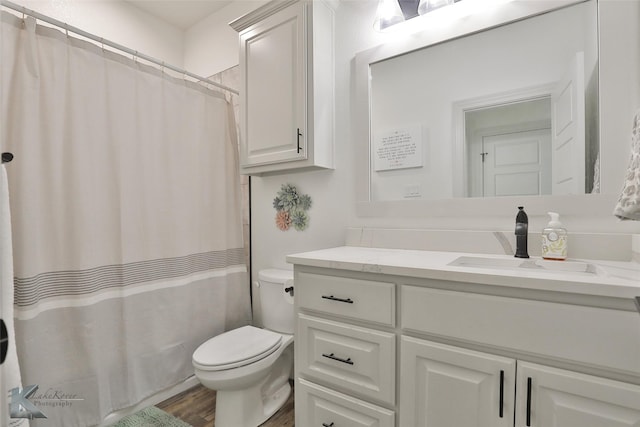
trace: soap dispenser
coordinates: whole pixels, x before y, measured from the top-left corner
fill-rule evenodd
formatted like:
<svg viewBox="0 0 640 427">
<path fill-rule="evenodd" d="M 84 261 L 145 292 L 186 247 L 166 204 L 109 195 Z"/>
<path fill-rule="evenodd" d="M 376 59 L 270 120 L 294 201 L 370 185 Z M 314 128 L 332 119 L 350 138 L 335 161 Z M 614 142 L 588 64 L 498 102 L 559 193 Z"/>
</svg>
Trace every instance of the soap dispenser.
<svg viewBox="0 0 640 427">
<path fill-rule="evenodd" d="M 559 214 L 554 212 L 547 212 L 550 216 L 550 220 L 546 228 L 543 229 L 542 234 L 542 255 L 543 259 L 554 260 L 565 260 L 567 257 L 567 232 L 559 220 Z"/>
</svg>

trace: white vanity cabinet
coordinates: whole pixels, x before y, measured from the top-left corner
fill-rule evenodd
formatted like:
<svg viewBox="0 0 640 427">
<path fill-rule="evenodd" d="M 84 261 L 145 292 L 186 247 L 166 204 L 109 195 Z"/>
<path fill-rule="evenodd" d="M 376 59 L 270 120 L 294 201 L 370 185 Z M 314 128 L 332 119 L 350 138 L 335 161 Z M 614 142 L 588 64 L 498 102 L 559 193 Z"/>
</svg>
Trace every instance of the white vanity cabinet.
<svg viewBox="0 0 640 427">
<path fill-rule="evenodd" d="M 335 391 L 301 379 L 296 383 L 296 425 L 324 427 L 394 427 L 394 412 Z"/>
<path fill-rule="evenodd" d="M 541 427 L 633 427 L 640 426 L 640 386 L 599 377 L 527 362 L 518 362 L 516 401 L 516 427 L 534 426 Z"/>
<path fill-rule="evenodd" d="M 296 400 L 296 426 L 330 426 L 353 427 L 366 426 L 395 427 L 396 379 L 396 362 L 395 305 L 395 284 L 384 280 L 372 280 L 301 271 L 295 271 L 295 301 L 297 312 L 297 324 L 295 344 Z"/>
<path fill-rule="evenodd" d="M 536 299 L 542 296 L 550 299 L 551 295 L 532 295 L 528 298 L 504 296 L 453 290 L 459 284 L 436 280 L 423 280 L 420 286 L 405 285 L 401 287 L 401 327 L 403 333 L 428 336 L 434 339 L 460 342 L 459 347 L 402 335 L 401 351 L 400 425 L 425 426 L 513 426 L 520 427 L 591 427 L 640 426 L 640 386 L 523 360 L 536 360 L 564 366 L 576 365 L 588 370 L 596 367 L 611 373 L 625 371 L 636 376 L 640 373 L 640 318 L 636 312 Z M 496 353 L 510 353 L 516 357 L 506 357 L 461 347 L 465 344 L 471 347 L 493 347 Z"/>
<path fill-rule="evenodd" d="M 297 321 L 295 344 L 296 426 L 488 427 L 640 427 L 640 318 L 631 298 L 620 296 L 621 290 L 609 288 L 613 282 L 579 293 L 591 285 L 552 277 L 553 282 L 530 280 L 521 288 L 522 278 L 501 276 L 420 270 L 409 257 L 402 268 L 403 255 L 390 250 L 389 265 L 361 261 L 382 258 L 379 250 L 363 255 L 354 251 L 352 259 L 336 258 L 330 250 L 288 256 L 294 265 Z M 637 282 L 627 290 L 637 292 Z"/>
<path fill-rule="evenodd" d="M 401 343 L 401 360 L 400 421 L 403 426 L 424 426 L 513 427 L 514 401 L 516 362 L 512 359 L 404 336 Z"/>
<path fill-rule="evenodd" d="M 423 426 L 510 427 L 514 426 L 514 410 L 516 427 L 628 427 L 640 425 L 640 386 L 550 367 L 409 337 L 403 337 L 401 355 L 400 425 Z"/>
<path fill-rule="evenodd" d="M 317 168 L 333 168 L 333 118 L 334 104 L 333 75 L 333 11 L 326 1 L 290 0 L 275 0 L 229 24 L 239 33 L 241 86 L 240 91 L 240 158 L 241 174 L 258 175 L 283 171 Z"/>
</svg>

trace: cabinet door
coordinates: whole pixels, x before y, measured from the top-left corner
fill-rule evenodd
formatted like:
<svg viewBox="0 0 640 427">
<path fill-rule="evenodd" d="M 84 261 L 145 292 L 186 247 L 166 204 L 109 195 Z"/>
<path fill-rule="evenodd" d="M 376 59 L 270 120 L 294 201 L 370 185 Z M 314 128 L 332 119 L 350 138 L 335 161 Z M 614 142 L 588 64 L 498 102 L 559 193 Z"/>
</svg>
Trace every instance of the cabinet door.
<svg viewBox="0 0 640 427">
<path fill-rule="evenodd" d="M 516 360 L 403 336 L 401 351 L 400 426 L 427 427 L 505 427 L 513 425 L 515 378 Z"/>
<path fill-rule="evenodd" d="M 255 166 L 307 158 L 306 146 L 305 65 L 305 41 L 304 8 L 302 2 L 290 6 L 266 18 L 240 34 L 241 53 L 241 79 L 243 83 L 241 109 L 241 165 L 246 166 Z"/>
<path fill-rule="evenodd" d="M 640 386 L 615 381 L 602 378 L 544 366 L 526 362 L 518 362 L 516 418 L 516 427 L 631 427 L 640 427 Z"/>
<path fill-rule="evenodd" d="M 296 425 L 318 427 L 322 426 L 341 427 L 393 427 L 395 423 L 395 417 L 393 412 L 380 407 L 323 387 L 304 380 L 300 378 L 296 385 Z"/>
</svg>

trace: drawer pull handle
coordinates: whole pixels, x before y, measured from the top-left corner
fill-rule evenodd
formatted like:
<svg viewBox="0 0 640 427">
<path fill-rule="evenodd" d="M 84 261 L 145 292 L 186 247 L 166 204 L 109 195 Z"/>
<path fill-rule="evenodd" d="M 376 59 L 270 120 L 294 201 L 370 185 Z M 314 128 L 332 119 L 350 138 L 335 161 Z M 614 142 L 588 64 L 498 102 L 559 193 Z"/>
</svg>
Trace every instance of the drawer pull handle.
<svg viewBox="0 0 640 427">
<path fill-rule="evenodd" d="M 322 356 L 333 360 L 341 362 L 346 364 L 353 365 L 354 363 L 350 358 L 344 359 L 338 357 L 333 354 L 335 353 L 325 354 L 323 352 Z"/>
<path fill-rule="evenodd" d="M 322 298 L 334 301 L 342 302 L 352 304 L 355 302 L 349 298 L 346 298 L 346 299 L 334 297 L 333 295 L 328 295 L 330 296 L 323 295 Z"/>
<path fill-rule="evenodd" d="M 529 427 L 531 426 L 531 396 L 532 382 L 532 378 L 528 376 L 527 383 L 527 389 L 526 410 L 526 426 Z"/>
<path fill-rule="evenodd" d="M 503 415 L 504 399 L 504 370 L 500 370 L 500 379 L 499 400 L 499 417 L 503 419 L 504 413 Z"/>
<path fill-rule="evenodd" d="M 334 422 L 329 423 L 331 424 L 323 423 L 322 422 L 322 426 L 325 427 L 332 427 L 334 426 Z"/>
</svg>

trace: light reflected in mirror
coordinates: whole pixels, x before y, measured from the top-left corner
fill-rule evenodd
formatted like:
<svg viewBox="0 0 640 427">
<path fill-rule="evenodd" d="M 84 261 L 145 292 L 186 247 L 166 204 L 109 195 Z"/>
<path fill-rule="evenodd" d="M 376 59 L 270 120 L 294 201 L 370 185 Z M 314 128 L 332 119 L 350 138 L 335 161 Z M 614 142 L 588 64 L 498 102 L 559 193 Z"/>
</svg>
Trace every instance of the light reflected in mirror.
<svg viewBox="0 0 640 427">
<path fill-rule="evenodd" d="M 456 197 L 483 197 L 529 195 L 585 194 L 594 188 L 594 173 L 599 149 L 597 6 L 595 0 L 585 2 L 471 35 L 430 46 L 371 64 L 370 113 L 371 140 L 370 201 L 413 199 L 435 200 Z"/>
</svg>

